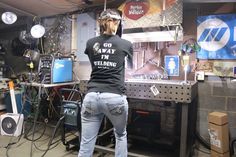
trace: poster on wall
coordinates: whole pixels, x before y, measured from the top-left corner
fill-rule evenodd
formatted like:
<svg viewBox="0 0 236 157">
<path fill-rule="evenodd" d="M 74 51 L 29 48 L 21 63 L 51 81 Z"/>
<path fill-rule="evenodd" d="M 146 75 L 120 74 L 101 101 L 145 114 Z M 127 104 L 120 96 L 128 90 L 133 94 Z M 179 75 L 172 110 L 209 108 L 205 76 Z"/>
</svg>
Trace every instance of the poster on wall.
<svg viewBox="0 0 236 157">
<path fill-rule="evenodd" d="M 122 4 L 118 9 L 122 11 L 123 15 L 124 22 L 123 27 L 124 29 L 141 28 L 147 28 L 161 26 L 173 25 L 182 23 L 183 8 L 182 1 L 183 0 L 164 0 L 166 1 L 160 0 L 129 0 Z"/>
<path fill-rule="evenodd" d="M 214 61 L 213 64 L 213 72 L 216 76 L 231 77 L 235 77 L 234 71 L 236 64 L 235 62 L 231 61 L 224 61 L 220 60 L 222 61 Z"/>
<path fill-rule="evenodd" d="M 236 59 L 236 14 L 224 14 L 222 15 L 217 15 L 201 16 L 197 17 L 197 41 L 201 48 L 197 53 L 197 58 L 200 59 Z"/>
</svg>

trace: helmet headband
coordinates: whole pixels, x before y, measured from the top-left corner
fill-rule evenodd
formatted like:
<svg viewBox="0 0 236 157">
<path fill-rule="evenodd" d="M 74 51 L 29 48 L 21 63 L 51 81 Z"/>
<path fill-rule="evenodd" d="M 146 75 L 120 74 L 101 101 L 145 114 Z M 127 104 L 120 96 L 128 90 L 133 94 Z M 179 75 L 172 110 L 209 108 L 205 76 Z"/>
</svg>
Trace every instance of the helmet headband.
<svg viewBox="0 0 236 157">
<path fill-rule="evenodd" d="M 121 18 L 120 14 L 116 11 L 111 9 L 108 9 L 106 10 L 101 13 L 99 18 L 100 20 L 112 18 L 113 19 L 121 20 Z"/>
</svg>

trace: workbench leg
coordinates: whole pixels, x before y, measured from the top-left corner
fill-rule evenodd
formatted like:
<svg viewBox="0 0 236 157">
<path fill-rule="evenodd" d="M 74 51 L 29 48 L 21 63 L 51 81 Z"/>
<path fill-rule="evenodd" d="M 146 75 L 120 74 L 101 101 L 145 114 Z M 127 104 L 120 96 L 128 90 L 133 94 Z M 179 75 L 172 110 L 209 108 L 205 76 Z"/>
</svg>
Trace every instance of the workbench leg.
<svg viewBox="0 0 236 157">
<path fill-rule="evenodd" d="M 187 150 L 186 152 L 187 146 L 187 138 L 188 122 L 188 105 L 187 103 L 183 103 L 181 107 L 181 129 L 180 144 L 180 156 L 178 157 L 186 157 L 186 156 Z"/>
<path fill-rule="evenodd" d="M 34 118 L 32 132 L 32 137 L 31 146 L 30 153 L 30 157 L 32 157 L 33 153 L 33 148 L 35 140 L 34 138 L 35 134 L 36 122 L 38 118 L 39 114 L 40 105 L 41 101 L 41 97 L 42 87 L 40 86 L 38 90 L 38 104 L 37 104 Z"/>
</svg>

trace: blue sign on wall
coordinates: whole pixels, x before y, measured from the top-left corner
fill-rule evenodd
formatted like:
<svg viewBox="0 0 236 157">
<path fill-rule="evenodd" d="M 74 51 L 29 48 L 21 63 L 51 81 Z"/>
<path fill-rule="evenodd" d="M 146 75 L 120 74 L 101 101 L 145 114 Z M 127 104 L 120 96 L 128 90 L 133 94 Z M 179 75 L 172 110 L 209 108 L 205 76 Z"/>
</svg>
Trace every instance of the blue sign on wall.
<svg viewBox="0 0 236 157">
<path fill-rule="evenodd" d="M 201 49 L 197 54 L 197 58 L 202 59 L 236 59 L 236 14 L 225 14 L 223 15 L 198 16 L 197 21 L 197 41 L 201 48 Z"/>
<path fill-rule="evenodd" d="M 179 76 L 179 56 L 177 55 L 173 56 L 165 56 L 165 69 L 167 72 L 169 77 L 170 76 Z"/>
</svg>

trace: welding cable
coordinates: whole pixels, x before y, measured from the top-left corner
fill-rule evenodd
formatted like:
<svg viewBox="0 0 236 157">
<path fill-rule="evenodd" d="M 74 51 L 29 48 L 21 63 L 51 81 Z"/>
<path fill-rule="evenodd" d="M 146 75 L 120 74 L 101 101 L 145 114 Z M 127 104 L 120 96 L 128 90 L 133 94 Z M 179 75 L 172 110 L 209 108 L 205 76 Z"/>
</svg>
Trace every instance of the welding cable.
<svg viewBox="0 0 236 157">
<path fill-rule="evenodd" d="M 5 148 L 6 148 L 6 156 L 9 157 L 9 154 L 8 153 L 12 145 L 16 144 L 21 140 L 23 133 L 23 127 L 22 128 L 21 133 L 16 142 L 12 142 L 14 136 L 11 136 L 10 140 L 9 141 L 9 142 Z M 20 121 L 21 116 L 24 110 L 24 106 L 26 105 L 22 104 L 21 110 L 18 117 L 17 121 L 16 126 L 18 126 Z M 16 131 L 17 127 L 15 127 L 12 135 L 14 135 L 15 131 Z M 24 126 L 24 122 L 23 120 L 23 125 L 21 125 Z M 21 104 L 23 102 L 21 99 Z"/>
<path fill-rule="evenodd" d="M 196 131 L 195 130 L 195 135 L 197 140 L 206 148 L 209 150 L 212 149 L 210 147 L 210 143 L 209 143 Z"/>
<path fill-rule="evenodd" d="M 51 150 L 58 146 L 58 144 L 62 143 L 61 142 L 61 139 L 56 140 L 58 141 L 53 142 L 50 146 L 54 145 L 52 148 L 51 146 L 49 150 Z M 43 149 L 38 147 L 40 146 L 38 146 L 34 143 L 35 148 L 40 151 L 46 151 L 49 149 Z M 74 134 L 70 134 L 70 135 L 65 136 L 66 138 L 72 135 L 76 137 L 78 136 Z M 47 138 L 45 139 L 43 140 L 45 140 L 49 139 Z"/>
<path fill-rule="evenodd" d="M 29 134 L 31 130 L 33 127 L 32 125 L 28 125 L 31 126 L 28 130 L 27 128 L 27 132 L 26 130 L 25 133 L 24 138 L 25 138 L 29 141 L 36 141 L 42 138 L 45 133 L 46 129 L 46 123 L 42 123 L 45 124 L 41 127 L 43 127 L 43 131 L 42 132 L 39 136 L 38 138 L 34 139 L 30 139 L 28 134 Z M 31 99 L 30 101 L 30 98 L 26 96 L 26 101 L 29 100 L 27 101 L 31 103 L 31 106 L 33 106 L 32 103 L 33 103 Z M 39 132 L 41 129 L 38 129 Z"/>
<path fill-rule="evenodd" d="M 233 139 L 230 144 L 230 155 L 235 155 L 234 149 L 234 145 L 236 141 L 236 139 Z"/>
<path fill-rule="evenodd" d="M 196 149 L 198 151 L 208 155 L 210 154 L 210 150 L 209 149 L 205 150 L 201 148 L 200 149 L 197 145 L 196 147 L 196 144 L 194 144 L 191 151 L 189 155 L 190 157 L 194 156 L 194 152 L 195 154 L 194 150 Z"/>
<path fill-rule="evenodd" d="M 34 141 L 34 145 L 37 150 L 38 150 L 43 152 L 54 149 L 56 147 L 60 144 L 60 140 L 59 140 L 55 142 L 50 146 L 52 146 L 53 145 L 55 146 L 51 147 L 48 149 L 49 148 L 43 149 L 39 148 L 39 145 L 38 147 Z M 46 138 L 45 140 L 47 140 Z M 54 144 L 55 144 L 55 145 L 54 145 Z"/>
<path fill-rule="evenodd" d="M 62 116 L 58 121 L 55 127 L 50 140 L 49 140 L 47 149 L 46 150 L 41 157 L 44 157 L 46 154 L 50 149 L 50 147 L 54 138 L 59 127 L 62 121 L 64 120 L 65 116 Z"/>
<path fill-rule="evenodd" d="M 40 134 L 38 138 L 34 139 L 31 139 L 27 136 L 30 136 L 28 134 L 33 127 L 31 125 L 31 127 L 25 135 L 24 137 L 29 141 L 37 141 L 43 137 L 45 133 L 46 129 L 46 123 L 42 123 L 44 124 L 42 133 Z M 40 129 L 39 128 L 39 130 L 40 130 Z"/>
<path fill-rule="evenodd" d="M 39 86 L 39 90 L 38 94 L 39 92 L 38 97 L 39 95 L 38 100 L 39 103 L 37 104 L 35 113 L 33 123 L 32 138 L 30 150 L 30 156 L 34 155 L 33 154 L 33 145 L 34 141 L 35 131 L 36 124 L 39 114 L 40 111 L 38 110 L 40 109 L 41 93 L 42 88 L 43 87 Z"/>
<path fill-rule="evenodd" d="M 54 106 L 53 101 L 55 99 L 55 95 L 56 93 L 52 94 L 50 94 L 48 98 L 49 98 L 49 106 L 48 113 L 48 117 L 52 118 L 53 117 L 53 113 L 55 113 L 57 117 L 60 117 L 60 115 Z M 51 92 L 53 92 L 52 90 Z"/>
</svg>

